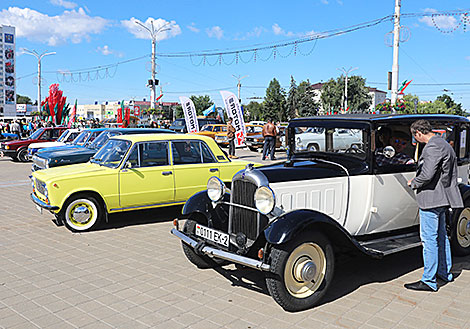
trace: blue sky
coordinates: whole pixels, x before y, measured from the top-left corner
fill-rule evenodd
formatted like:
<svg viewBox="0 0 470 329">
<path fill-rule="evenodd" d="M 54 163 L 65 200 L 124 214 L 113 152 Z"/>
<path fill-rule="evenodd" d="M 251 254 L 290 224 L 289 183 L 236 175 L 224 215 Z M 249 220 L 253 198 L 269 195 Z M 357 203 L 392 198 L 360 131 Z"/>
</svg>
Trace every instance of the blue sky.
<svg viewBox="0 0 470 329">
<path fill-rule="evenodd" d="M 216 49 L 248 49 L 253 45 L 276 43 L 339 28 L 347 27 L 393 14 L 395 0 L 367 1 L 363 0 L 233 1 L 128 1 L 2 0 L 0 11 L 0 24 L 15 25 L 17 29 L 17 87 L 17 93 L 37 99 L 36 78 L 37 62 L 34 57 L 21 53 L 22 48 L 39 51 L 56 51 L 56 55 L 45 57 L 42 63 L 44 81 L 43 98 L 47 93 L 47 85 L 58 83 L 71 104 L 77 99 L 80 104 L 128 99 L 150 99 L 146 82 L 150 76 L 150 57 L 121 64 L 99 72 L 101 78 L 88 81 L 88 77 L 95 78 L 96 72 L 78 74 L 68 75 L 57 73 L 108 65 L 147 55 L 151 53 L 151 41 L 133 20 L 145 23 L 155 20 L 155 27 L 169 21 L 172 29 L 159 34 L 157 53 L 197 52 Z M 262 62 L 271 52 L 265 51 L 256 52 L 257 60 L 246 64 L 234 61 L 234 55 L 221 57 L 229 65 L 207 65 L 217 63 L 219 57 L 207 57 L 205 65 L 198 65 L 203 59 L 158 57 L 159 76 L 163 91 L 163 101 L 178 101 L 178 96 L 209 95 L 218 106 L 223 104 L 218 88 L 236 92 L 237 81 L 233 76 L 249 76 L 242 80 L 241 96 L 244 103 L 251 97 L 263 97 L 271 79 L 276 77 L 287 90 L 292 74 L 297 82 L 308 79 L 313 83 L 327 80 L 341 74 L 338 68 L 358 67 L 354 73 L 365 77 L 369 86 L 386 90 L 387 73 L 392 67 L 392 48 L 386 45 L 386 34 L 394 28 L 388 21 L 373 27 L 317 41 L 312 52 L 307 56 L 315 43 L 311 42 L 299 45 L 286 59 L 292 47 L 278 48 L 277 57 Z M 461 16 L 438 16 L 433 19 L 420 17 L 402 18 L 409 39 L 401 44 L 400 61 L 400 81 L 414 79 L 406 91 L 418 95 L 423 100 L 433 100 L 447 88 L 456 101 L 470 111 L 470 86 L 452 86 L 447 83 L 470 83 L 470 25 L 465 32 L 462 25 L 450 33 L 442 33 L 457 28 Z M 470 4 L 465 0 L 438 1 L 434 0 L 420 1 L 402 0 L 402 13 L 417 13 L 470 9 Z M 253 56 L 252 52 L 240 55 L 246 61 Z M 425 86 L 414 84 L 436 84 Z"/>
</svg>

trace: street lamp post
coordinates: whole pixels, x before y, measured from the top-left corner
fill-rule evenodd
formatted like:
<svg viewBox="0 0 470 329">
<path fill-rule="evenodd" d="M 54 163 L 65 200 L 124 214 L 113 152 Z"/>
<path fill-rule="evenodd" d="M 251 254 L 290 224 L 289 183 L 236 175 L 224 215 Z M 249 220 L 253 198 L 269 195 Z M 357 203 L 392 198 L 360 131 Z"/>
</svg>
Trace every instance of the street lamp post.
<svg viewBox="0 0 470 329">
<path fill-rule="evenodd" d="M 349 73 L 353 71 L 359 69 L 356 67 L 354 68 L 350 67 L 347 71 L 343 66 L 340 70 L 340 68 L 337 69 L 339 70 L 343 72 L 344 72 L 345 76 L 345 84 L 344 101 L 344 111 L 348 110 L 347 109 L 347 95 L 348 77 Z"/>
<path fill-rule="evenodd" d="M 38 95 L 37 106 L 37 110 L 40 115 L 41 109 L 41 60 L 44 56 L 57 54 L 55 53 L 57 52 L 44 52 L 41 54 L 37 53 L 35 50 L 31 51 L 27 49 L 23 49 L 24 53 L 32 55 L 36 57 L 38 61 Z"/>
<path fill-rule="evenodd" d="M 238 80 L 237 86 L 238 92 L 238 99 L 241 105 L 240 91 L 241 93 L 241 80 L 250 76 L 246 75 L 242 77 L 233 75 L 232 75 L 234 78 Z"/>
<path fill-rule="evenodd" d="M 163 32 L 164 31 L 172 29 L 166 27 L 171 23 L 169 22 L 168 22 L 156 30 L 155 29 L 153 23 L 153 21 L 151 21 L 151 29 L 146 26 L 140 22 L 139 21 L 135 21 L 135 23 L 147 30 L 150 33 L 152 41 L 152 69 L 151 78 L 152 76 L 151 83 L 151 108 L 155 109 L 156 90 L 155 79 L 156 71 L 155 73 L 156 67 L 156 50 L 157 36 L 159 32 Z"/>
</svg>

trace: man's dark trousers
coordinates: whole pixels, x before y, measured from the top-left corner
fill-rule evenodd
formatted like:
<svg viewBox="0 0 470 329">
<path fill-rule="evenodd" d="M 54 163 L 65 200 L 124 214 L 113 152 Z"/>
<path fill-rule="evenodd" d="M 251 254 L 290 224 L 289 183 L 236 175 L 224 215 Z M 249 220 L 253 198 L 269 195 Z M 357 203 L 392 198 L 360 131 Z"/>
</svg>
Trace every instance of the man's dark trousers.
<svg viewBox="0 0 470 329">
<path fill-rule="evenodd" d="M 265 136 L 264 141 L 263 150 L 263 154 L 262 159 L 265 160 L 268 154 L 269 153 L 271 160 L 274 160 L 275 141 L 275 137 L 273 136 Z"/>
</svg>

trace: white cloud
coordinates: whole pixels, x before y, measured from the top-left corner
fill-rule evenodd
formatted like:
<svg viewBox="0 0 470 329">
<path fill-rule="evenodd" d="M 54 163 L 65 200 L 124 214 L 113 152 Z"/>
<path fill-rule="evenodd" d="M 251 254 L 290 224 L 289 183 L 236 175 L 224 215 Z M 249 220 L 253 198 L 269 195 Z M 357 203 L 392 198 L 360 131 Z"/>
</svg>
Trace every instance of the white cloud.
<svg viewBox="0 0 470 329">
<path fill-rule="evenodd" d="M 291 31 L 286 31 L 280 27 L 276 22 L 272 27 L 272 30 L 275 35 L 278 35 L 290 37 L 309 37 L 318 36 L 321 35 L 313 30 L 305 32 L 299 32 L 295 33 Z"/>
<path fill-rule="evenodd" d="M 211 38 L 216 38 L 220 40 L 223 36 L 224 32 L 220 26 L 215 26 L 209 29 L 206 29 L 206 31 L 207 35 Z"/>
<path fill-rule="evenodd" d="M 97 51 L 106 56 L 110 55 L 114 55 L 118 57 L 122 57 L 125 55 L 121 52 L 119 52 L 108 47 L 110 46 L 107 45 L 102 46 L 104 47 L 97 47 Z"/>
<path fill-rule="evenodd" d="M 50 0 L 50 3 L 54 5 L 63 7 L 67 9 L 73 9 L 77 7 L 77 4 L 73 2 L 64 0 Z"/>
<path fill-rule="evenodd" d="M 200 31 L 200 29 L 195 26 L 195 23 L 190 23 L 192 24 L 186 27 L 191 31 L 195 33 L 199 33 Z"/>
<path fill-rule="evenodd" d="M 175 21 L 167 21 L 160 18 L 156 19 L 149 16 L 145 22 L 143 22 L 133 17 L 128 20 L 122 20 L 121 23 L 127 30 L 137 38 L 142 39 L 151 39 L 151 36 L 149 32 L 141 26 L 136 23 L 137 21 L 150 29 L 153 21 L 153 26 L 156 32 L 161 28 L 163 29 L 157 34 L 157 41 L 159 41 L 171 38 L 181 34 L 181 29 L 179 25 L 177 25 Z"/>
<path fill-rule="evenodd" d="M 324 4 L 329 4 L 328 0 L 322 0 L 320 1 Z"/>
<path fill-rule="evenodd" d="M 29 40 L 45 43 L 52 46 L 70 41 L 73 43 L 80 43 L 83 39 L 88 40 L 92 34 L 99 34 L 111 23 L 107 20 L 98 16 L 94 17 L 88 16 L 81 7 L 77 10 L 65 11 L 60 15 L 54 16 L 50 16 L 28 8 L 9 7 L 0 11 L 0 20 L 2 24 L 15 26 L 17 37 L 23 37 Z"/>
<path fill-rule="evenodd" d="M 425 23 L 427 25 L 433 27 L 435 24 L 438 28 L 445 29 L 452 29 L 458 26 L 458 22 L 456 18 L 457 17 L 451 16 L 437 15 L 433 17 L 429 16 L 423 17 L 419 19 L 419 22 Z M 423 11 L 429 13 L 435 13 L 438 11 L 435 9 L 431 8 L 427 8 Z"/>
<path fill-rule="evenodd" d="M 466 56 L 465 59 L 470 61 L 470 56 Z"/>
</svg>

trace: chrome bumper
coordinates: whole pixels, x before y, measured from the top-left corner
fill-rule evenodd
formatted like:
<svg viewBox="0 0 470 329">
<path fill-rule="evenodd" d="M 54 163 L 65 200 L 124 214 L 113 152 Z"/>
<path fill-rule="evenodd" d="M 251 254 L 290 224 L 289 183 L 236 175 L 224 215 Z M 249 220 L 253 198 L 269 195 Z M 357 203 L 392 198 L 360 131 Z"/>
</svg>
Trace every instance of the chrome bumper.
<svg viewBox="0 0 470 329">
<path fill-rule="evenodd" d="M 47 204 L 34 195 L 34 193 L 31 193 L 30 195 L 33 202 L 37 205 L 44 209 L 52 211 L 57 210 L 59 210 L 59 207 L 57 206 L 52 206 Z"/>
<path fill-rule="evenodd" d="M 270 265 L 266 264 L 261 261 L 224 251 L 208 246 L 204 246 L 201 250 L 203 253 L 211 257 L 214 257 L 222 259 L 256 269 L 264 271 L 270 271 Z M 175 228 L 171 229 L 171 233 L 184 242 L 194 248 L 199 243 Z"/>
</svg>

